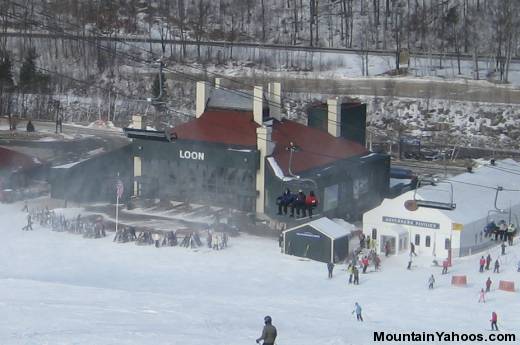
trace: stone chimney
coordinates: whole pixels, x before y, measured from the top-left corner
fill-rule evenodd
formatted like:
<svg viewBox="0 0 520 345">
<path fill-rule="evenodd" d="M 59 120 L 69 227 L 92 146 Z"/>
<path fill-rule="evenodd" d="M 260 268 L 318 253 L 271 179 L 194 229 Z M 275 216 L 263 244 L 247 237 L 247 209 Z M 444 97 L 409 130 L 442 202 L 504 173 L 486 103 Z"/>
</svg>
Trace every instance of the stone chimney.
<svg viewBox="0 0 520 345">
<path fill-rule="evenodd" d="M 215 77 L 215 89 L 220 89 L 222 81 L 222 78 L 217 77 L 216 79 Z"/>
<path fill-rule="evenodd" d="M 272 127 L 268 126 L 261 126 L 256 129 L 257 135 L 257 148 L 260 154 L 260 161 L 256 176 L 256 188 L 257 192 L 256 207 L 256 213 L 265 213 L 265 167 L 266 157 L 272 155 L 275 146 L 272 140 Z"/>
<path fill-rule="evenodd" d="M 203 81 L 198 81 L 196 85 L 196 117 L 199 118 L 204 112 L 206 108 L 206 105 L 210 95 L 210 88 L 207 82 Z"/>
<path fill-rule="evenodd" d="M 137 114 L 132 116 L 132 125 L 134 129 L 142 129 L 140 130 L 146 129 L 146 117 L 142 115 Z"/>
<path fill-rule="evenodd" d="M 263 92 L 263 86 L 256 86 L 254 87 L 253 98 L 253 109 L 254 121 L 261 126 L 262 126 L 263 122 L 263 107 L 264 103 Z"/>
<path fill-rule="evenodd" d="M 328 133 L 335 137 L 341 137 L 341 103 L 342 103 L 341 99 L 337 97 L 327 99 L 327 104 L 328 111 L 327 116 L 327 123 Z"/>
<path fill-rule="evenodd" d="M 281 95 L 281 82 L 272 82 L 268 84 L 269 103 L 270 117 L 271 117 L 280 121 L 282 112 Z"/>
</svg>

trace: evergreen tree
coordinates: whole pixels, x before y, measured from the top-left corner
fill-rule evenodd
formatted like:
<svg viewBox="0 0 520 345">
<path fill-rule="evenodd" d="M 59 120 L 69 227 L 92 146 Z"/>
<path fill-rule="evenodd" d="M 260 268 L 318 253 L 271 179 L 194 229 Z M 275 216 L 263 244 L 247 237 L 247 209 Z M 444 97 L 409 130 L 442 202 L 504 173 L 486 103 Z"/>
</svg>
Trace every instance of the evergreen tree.
<svg viewBox="0 0 520 345">
<path fill-rule="evenodd" d="M 12 64 L 11 59 L 7 53 L 0 52 L 0 88 L 8 88 L 13 86 L 14 82 L 13 83 Z"/>
<path fill-rule="evenodd" d="M 160 100 L 164 99 L 166 95 L 166 78 L 164 74 L 165 73 L 161 73 L 162 83 L 162 94 L 161 94 L 160 89 L 160 87 L 159 74 L 156 75 L 153 82 L 152 87 L 152 94 L 153 98 L 157 98 Z M 161 95 L 159 99 L 159 97 L 160 93 Z"/>
</svg>

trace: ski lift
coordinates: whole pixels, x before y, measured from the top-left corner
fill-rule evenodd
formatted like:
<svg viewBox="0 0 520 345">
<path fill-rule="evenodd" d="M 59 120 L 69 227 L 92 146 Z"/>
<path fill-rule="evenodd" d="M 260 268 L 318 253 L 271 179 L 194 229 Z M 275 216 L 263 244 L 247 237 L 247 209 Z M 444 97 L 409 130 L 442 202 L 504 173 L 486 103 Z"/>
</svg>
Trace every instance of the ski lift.
<svg viewBox="0 0 520 345">
<path fill-rule="evenodd" d="M 414 191 L 413 200 L 407 200 L 404 204 L 407 210 L 414 211 L 421 207 L 438 209 L 447 210 L 453 210 L 456 208 L 456 204 L 453 201 L 453 186 L 451 182 L 445 181 L 440 181 L 436 178 L 431 177 L 425 177 L 419 178 L 417 183 L 417 187 Z M 448 184 L 450 187 L 449 191 L 450 195 L 449 202 L 444 202 L 429 200 L 421 200 L 416 198 L 417 191 L 422 185 L 427 184 L 434 186 L 441 184 Z"/>
<path fill-rule="evenodd" d="M 318 189 L 317 183 L 314 179 L 308 178 L 303 178 L 297 175 L 292 172 L 292 167 L 293 153 L 300 150 L 298 146 L 294 145 L 291 141 L 289 145 L 286 149 L 290 153 L 289 157 L 289 161 L 288 168 L 289 176 L 285 176 L 282 180 L 282 185 L 284 185 L 284 189 L 287 188 L 291 189 L 290 187 L 296 190 L 305 190 L 309 189 L 310 190 L 314 190 Z"/>
</svg>

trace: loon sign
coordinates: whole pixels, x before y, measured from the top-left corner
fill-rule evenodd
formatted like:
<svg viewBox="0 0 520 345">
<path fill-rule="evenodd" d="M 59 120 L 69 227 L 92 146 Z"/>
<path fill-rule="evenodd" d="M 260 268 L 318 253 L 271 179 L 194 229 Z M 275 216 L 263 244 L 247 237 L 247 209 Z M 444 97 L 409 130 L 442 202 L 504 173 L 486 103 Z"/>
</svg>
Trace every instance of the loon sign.
<svg viewBox="0 0 520 345">
<path fill-rule="evenodd" d="M 204 152 L 191 151 L 187 150 L 179 150 L 179 157 L 183 159 L 200 160 L 202 161 L 205 160 L 205 156 Z"/>
</svg>

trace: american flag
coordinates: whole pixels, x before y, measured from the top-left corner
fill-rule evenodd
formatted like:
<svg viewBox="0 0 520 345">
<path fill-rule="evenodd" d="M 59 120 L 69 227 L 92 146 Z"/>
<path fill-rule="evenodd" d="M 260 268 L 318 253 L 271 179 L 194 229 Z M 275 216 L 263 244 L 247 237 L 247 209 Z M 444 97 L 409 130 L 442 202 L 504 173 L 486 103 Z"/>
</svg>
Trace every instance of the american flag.
<svg viewBox="0 0 520 345">
<path fill-rule="evenodd" d="M 116 193 L 118 198 L 121 198 L 123 194 L 124 190 L 124 186 L 122 181 L 120 180 L 118 180 L 116 184 Z"/>
</svg>

